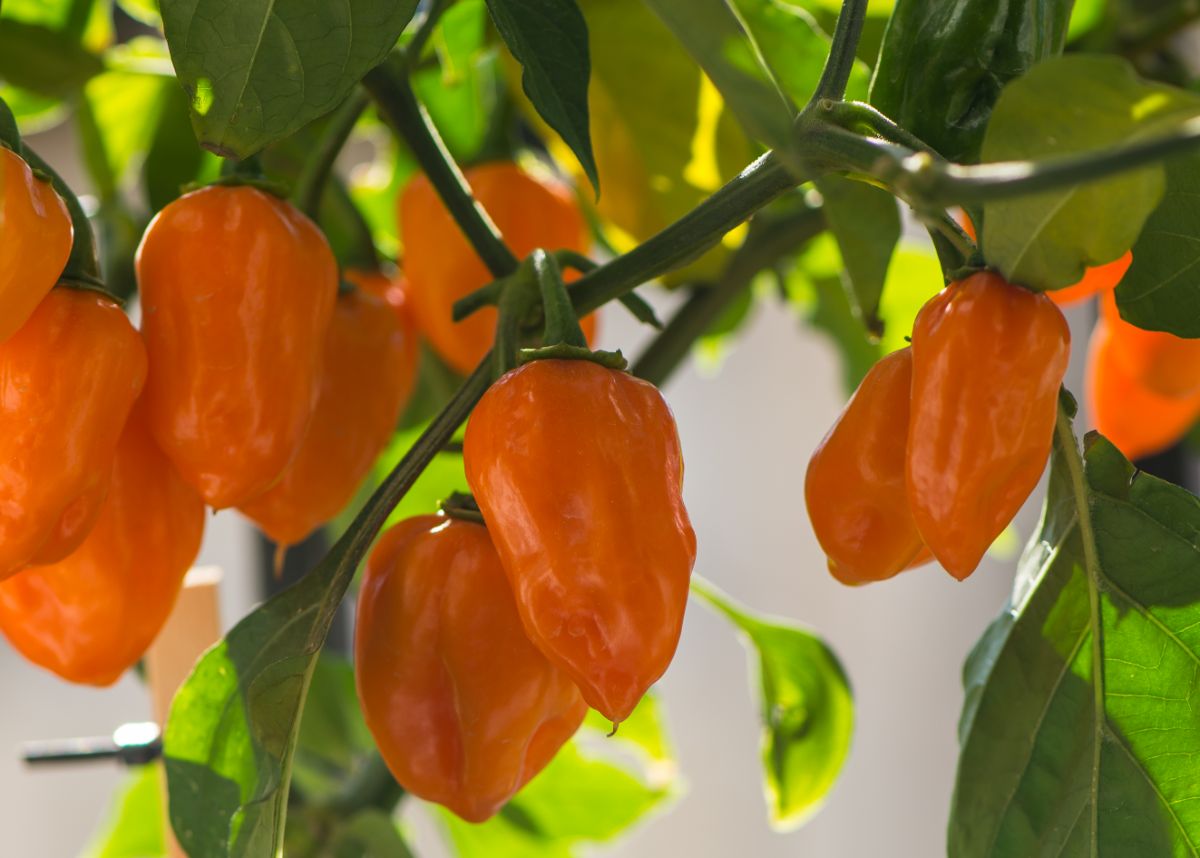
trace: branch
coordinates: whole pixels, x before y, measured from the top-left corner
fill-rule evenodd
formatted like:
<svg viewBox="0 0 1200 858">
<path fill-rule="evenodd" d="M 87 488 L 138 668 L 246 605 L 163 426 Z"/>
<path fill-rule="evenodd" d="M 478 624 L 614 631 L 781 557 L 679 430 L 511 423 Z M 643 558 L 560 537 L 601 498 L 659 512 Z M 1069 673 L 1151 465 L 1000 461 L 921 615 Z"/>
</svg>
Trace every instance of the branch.
<svg viewBox="0 0 1200 858">
<path fill-rule="evenodd" d="M 843 0 L 843 5 L 836 24 L 830 53 L 813 97 L 810 103 L 814 104 L 823 99 L 839 100 L 843 98 L 853 65 L 867 10 L 868 0 Z"/>
<path fill-rule="evenodd" d="M 357 86 L 332 115 L 319 140 L 316 147 L 306 160 L 295 183 L 292 194 L 292 201 L 299 209 L 311 218 L 316 220 L 321 197 L 336 160 L 357 122 L 369 103 L 366 93 Z"/>
</svg>

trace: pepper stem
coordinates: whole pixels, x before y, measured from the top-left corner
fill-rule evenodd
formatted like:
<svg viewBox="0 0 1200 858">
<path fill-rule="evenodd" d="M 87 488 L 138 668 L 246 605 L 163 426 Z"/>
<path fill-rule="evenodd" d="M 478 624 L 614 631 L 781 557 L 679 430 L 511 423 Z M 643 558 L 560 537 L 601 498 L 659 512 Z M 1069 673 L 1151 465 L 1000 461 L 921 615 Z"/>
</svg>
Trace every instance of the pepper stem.
<svg viewBox="0 0 1200 858">
<path fill-rule="evenodd" d="M 0 147 L 7 148 L 15 152 L 20 152 L 21 142 L 18 128 L 15 117 L 4 100 L 0 97 Z"/>
<path fill-rule="evenodd" d="M 568 294 L 557 260 L 551 255 L 540 249 L 535 249 L 527 260 L 537 281 L 544 310 L 545 326 L 543 340 L 544 345 L 563 344 L 587 349 L 588 344 L 577 319 L 571 299 Z"/>
</svg>

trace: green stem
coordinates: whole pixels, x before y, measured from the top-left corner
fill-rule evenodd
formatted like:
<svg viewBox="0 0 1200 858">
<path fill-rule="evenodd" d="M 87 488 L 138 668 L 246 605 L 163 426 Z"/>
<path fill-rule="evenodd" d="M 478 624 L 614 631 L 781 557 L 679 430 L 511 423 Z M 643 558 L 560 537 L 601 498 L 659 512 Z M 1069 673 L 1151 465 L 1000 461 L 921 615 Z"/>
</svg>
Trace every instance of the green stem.
<svg viewBox="0 0 1200 858">
<path fill-rule="evenodd" d="M 938 154 L 932 147 L 871 105 L 854 101 L 823 101 L 818 105 L 825 117 L 834 124 L 851 131 L 860 130 L 868 131 L 886 140 L 919 152 L 923 151 L 934 155 Z"/>
<path fill-rule="evenodd" d="M 5 101 L 0 97 L 0 147 L 7 148 L 15 152 L 21 152 L 21 141 L 18 126 L 15 118 Z"/>
<path fill-rule="evenodd" d="M 405 46 L 405 53 L 411 65 L 415 66 L 419 62 L 425 46 L 432 35 L 441 16 L 453 0 L 432 0 L 424 14 L 416 21 L 413 36 Z"/>
<path fill-rule="evenodd" d="M 337 158 L 345 145 L 353 129 L 370 102 L 366 94 L 361 88 L 356 87 L 332 115 L 314 149 L 305 162 L 293 188 L 292 201 L 300 210 L 315 220 L 324 189 Z"/>
<path fill-rule="evenodd" d="M 839 100 L 843 98 L 854 62 L 866 15 L 868 0 L 844 0 L 833 34 L 831 50 L 811 103 L 815 103 L 823 99 Z"/>
<path fill-rule="evenodd" d="M 495 378 L 499 378 L 516 365 L 518 352 L 521 347 L 521 329 L 522 321 L 536 303 L 531 283 L 525 282 L 524 278 L 515 277 L 509 279 L 502 290 L 498 302 L 498 318 L 492 356 L 492 371 Z"/>
<path fill-rule="evenodd" d="M 91 289 L 102 292 L 119 301 L 107 288 L 103 281 L 95 237 L 88 218 L 76 196 L 56 172 L 32 149 L 23 144 L 20 153 L 30 166 L 46 174 L 50 179 L 55 190 L 65 202 L 72 221 L 74 233 L 72 248 L 60 282 L 74 287 Z"/>
<path fill-rule="evenodd" d="M 346 258 L 339 260 L 343 267 L 352 267 L 368 271 L 378 270 L 380 266 L 379 255 L 371 229 L 343 183 L 335 177 L 327 184 L 325 198 L 331 215 L 337 218 L 347 235 L 349 243 L 345 250 Z"/>
<path fill-rule="evenodd" d="M 537 280 L 542 303 L 545 321 L 543 345 L 564 344 L 586 349 L 588 344 L 580 326 L 557 263 L 554 258 L 539 248 L 528 259 Z"/>
<path fill-rule="evenodd" d="M 767 153 L 690 212 L 637 247 L 586 274 L 572 285 L 570 292 L 578 315 L 584 315 L 649 280 L 673 270 L 693 260 L 718 243 L 727 233 L 750 217 L 753 213 L 798 184 L 798 180 L 773 153 Z"/>
<path fill-rule="evenodd" d="M 477 253 L 496 279 L 511 274 L 519 262 L 505 244 L 496 227 L 483 209 L 474 199 L 463 175 L 451 157 L 427 113 L 417 99 L 405 73 L 397 68 L 395 56 L 392 61 L 381 64 L 364 77 L 363 83 L 385 120 L 408 145 L 421 168 Z"/>
<path fill-rule="evenodd" d="M 817 235 L 826 227 L 820 210 L 810 209 L 793 216 L 766 224 L 756 231 L 752 230 L 744 245 L 734 256 L 716 286 L 697 290 L 668 322 L 666 326 L 632 365 L 630 372 L 660 387 L 680 365 L 697 339 L 704 335 L 721 315 L 750 286 L 758 272 L 773 264 L 782 256 L 797 249 Z"/>
</svg>

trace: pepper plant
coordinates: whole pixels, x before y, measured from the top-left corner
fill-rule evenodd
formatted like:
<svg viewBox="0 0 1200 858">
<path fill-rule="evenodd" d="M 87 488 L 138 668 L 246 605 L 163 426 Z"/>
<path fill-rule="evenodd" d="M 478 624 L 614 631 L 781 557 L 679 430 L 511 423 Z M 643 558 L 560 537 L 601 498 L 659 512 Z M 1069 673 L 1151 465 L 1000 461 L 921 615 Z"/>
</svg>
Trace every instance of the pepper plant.
<svg viewBox="0 0 1200 858">
<path fill-rule="evenodd" d="M 657 331 L 627 372 L 661 386 L 695 348 L 736 338 L 753 302 L 788 300 L 837 344 L 848 391 L 883 357 L 907 348 L 919 306 L 949 283 L 939 302 L 952 306 L 966 283 L 1002 283 L 1054 324 L 1053 298 L 1106 266 L 1104 336 L 1122 338 L 1137 365 L 1116 396 L 1110 374 L 1089 393 L 1104 433 L 1083 431 L 1073 390 L 1039 397 L 1053 427 L 1022 448 L 1026 470 L 1049 458 L 1044 516 L 1017 567 L 1011 601 L 966 658 L 958 781 L 949 817 L 947 853 L 958 858 L 1043 855 L 1170 856 L 1197 852 L 1200 727 L 1192 701 L 1200 690 L 1200 503 L 1190 492 L 1141 471 L 1127 459 L 1179 441 L 1200 413 L 1200 363 L 1187 342 L 1200 336 L 1200 285 L 1193 248 L 1200 235 L 1200 76 L 1178 35 L 1200 16 L 1194 3 L 1070 0 L 1005 5 L 985 0 L 380 0 L 227 3 L 219 0 L 5 0 L 0 8 L 0 143 L 61 195 L 75 235 L 60 283 L 129 301 L 152 278 L 134 252 L 150 220 L 191 188 L 219 184 L 285 198 L 319 225 L 343 270 L 407 264 L 439 249 L 407 245 L 395 225 L 396 196 L 425 182 L 423 213 L 440 206 L 488 279 L 443 313 L 443 322 L 496 308 L 475 369 L 460 373 L 424 343 L 414 394 L 366 485 L 329 526 L 333 547 L 298 583 L 257 607 L 201 658 L 173 701 L 163 751 L 172 834 L 190 856 L 411 855 L 395 813 L 418 797 L 397 782 L 362 718 L 351 665 L 324 650 L 330 628 L 381 530 L 465 489 L 460 429 L 496 380 L 525 359 L 585 359 L 624 373 L 621 355 L 589 352 L 578 319 L 615 302 Z M 672 751 L 653 693 L 605 740 L 613 725 L 594 712 L 548 766 L 482 825 L 441 812 L 451 849 L 460 856 L 570 855 L 615 837 L 673 796 Z M 760 615 L 692 576 L 693 603 L 716 610 L 749 645 L 761 719 L 764 792 L 772 826 L 794 828 L 818 810 L 845 761 L 854 728 L 851 688 L 835 655 L 809 627 Z M 523 223 L 533 248 L 516 250 L 516 228 L 497 229 L 504 195 L 482 205 L 467 181 L 475 164 L 516 160 L 571 184 L 594 248 L 556 247 L 547 223 Z M 166 854 L 153 778 L 133 780 L 96 854 Z M 37 133 L 69 119 L 95 196 L 87 210 L 37 153 Z M 898 563 L 869 575 L 836 575 L 862 582 L 947 553 L 923 524 Z M 496 528 L 509 511 L 453 497 L 447 515 Z M 956 439 L 983 460 L 997 441 L 973 414 L 952 413 L 969 431 Z M 686 294 L 664 323 L 640 293 L 661 287 Z M 938 266 L 917 265 L 903 224 L 928 232 Z M 1007 328 L 1028 377 L 1056 358 L 1023 343 Z M 948 388 L 927 392 L 919 341 L 913 343 L 913 395 L 952 397 Z M 845 488 L 853 454 L 821 477 L 831 496 Z M 1016 399 L 1003 424 L 1021 437 L 1034 419 Z M 17 256 L 0 207 L 0 276 Z M 988 325 L 979 325 L 980 353 L 1003 352 Z M 964 385 L 1005 385 L 963 371 Z M 974 558 L 953 564 L 957 578 L 972 573 Z M 172 288 L 173 274 L 143 293 Z"/>
</svg>

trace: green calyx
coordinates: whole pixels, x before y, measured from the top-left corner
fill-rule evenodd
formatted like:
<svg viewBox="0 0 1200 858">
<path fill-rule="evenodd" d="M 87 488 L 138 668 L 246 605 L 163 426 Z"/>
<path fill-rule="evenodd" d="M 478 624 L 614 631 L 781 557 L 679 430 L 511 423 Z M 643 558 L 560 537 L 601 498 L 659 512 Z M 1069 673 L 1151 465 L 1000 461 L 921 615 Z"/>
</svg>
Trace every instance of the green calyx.
<svg viewBox="0 0 1200 858">
<path fill-rule="evenodd" d="M 474 498 L 471 494 L 460 492 L 453 492 L 450 496 L 439 503 L 439 511 L 449 518 L 486 526 L 483 516 Z"/>
<path fill-rule="evenodd" d="M 620 351 L 594 351 L 589 348 L 559 343 L 537 348 L 519 350 L 517 358 L 519 365 L 539 360 L 587 360 L 611 370 L 622 371 L 627 370 L 628 362 Z"/>
</svg>

